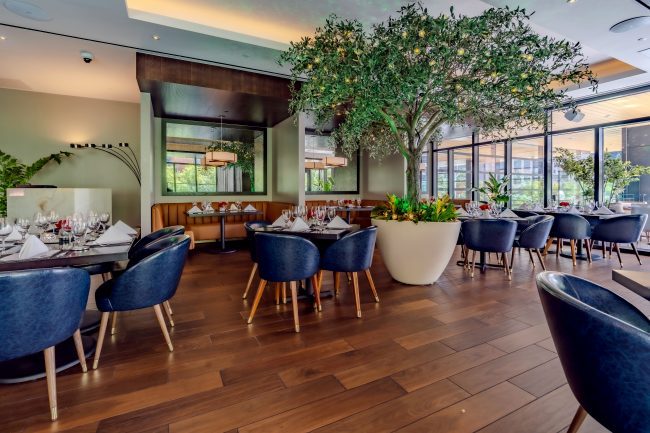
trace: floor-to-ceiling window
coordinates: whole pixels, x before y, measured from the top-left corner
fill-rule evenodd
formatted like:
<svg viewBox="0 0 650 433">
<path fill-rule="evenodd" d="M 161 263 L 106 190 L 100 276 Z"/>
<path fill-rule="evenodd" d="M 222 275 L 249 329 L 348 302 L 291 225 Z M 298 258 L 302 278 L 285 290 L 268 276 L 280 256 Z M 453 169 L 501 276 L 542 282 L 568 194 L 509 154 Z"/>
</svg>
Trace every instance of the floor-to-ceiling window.
<svg viewBox="0 0 650 433">
<path fill-rule="evenodd" d="M 455 149 L 451 151 L 453 158 L 452 165 L 453 171 L 452 198 L 457 199 L 471 199 L 472 177 L 472 147 L 464 147 L 466 148 Z"/>
<path fill-rule="evenodd" d="M 478 181 L 480 186 L 489 178 L 489 174 L 494 174 L 498 179 L 505 175 L 506 170 L 505 151 L 505 144 L 502 142 L 499 142 L 478 146 Z M 478 200 L 487 200 L 487 196 L 481 195 Z"/>
<path fill-rule="evenodd" d="M 435 171 L 437 191 L 437 196 L 441 197 L 449 194 L 449 172 L 448 155 L 448 151 L 441 151 L 435 153 Z"/>
<path fill-rule="evenodd" d="M 543 205 L 544 197 L 544 141 L 543 137 L 538 137 L 534 138 L 513 140 L 511 146 L 512 169 L 511 176 L 512 207 L 516 208 L 526 204 L 532 205 L 537 204 Z"/>
<path fill-rule="evenodd" d="M 553 135 L 552 140 L 552 155 L 553 159 L 552 172 L 552 198 L 557 201 L 567 201 L 573 203 L 593 199 L 594 193 L 593 183 L 594 177 L 593 163 L 594 151 L 594 133 L 592 129 L 588 130 L 570 133 Z M 575 176 L 568 173 L 562 168 L 561 159 L 564 155 L 564 160 L 568 160 L 571 156 L 577 161 L 592 160 L 591 164 L 583 162 L 584 167 L 592 167 L 588 170 L 587 179 L 580 179 Z"/>
</svg>

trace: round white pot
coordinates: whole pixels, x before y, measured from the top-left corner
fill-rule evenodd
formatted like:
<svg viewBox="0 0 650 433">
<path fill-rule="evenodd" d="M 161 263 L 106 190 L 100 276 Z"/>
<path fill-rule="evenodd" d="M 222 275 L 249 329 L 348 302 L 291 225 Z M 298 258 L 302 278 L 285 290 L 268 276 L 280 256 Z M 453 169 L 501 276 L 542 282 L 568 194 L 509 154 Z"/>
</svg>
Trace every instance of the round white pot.
<svg viewBox="0 0 650 433">
<path fill-rule="evenodd" d="M 432 284 L 439 278 L 447 265 L 454 251 L 460 230 L 461 222 L 421 222 L 417 223 L 392 221 L 372 219 L 372 224 L 378 227 L 377 243 L 384 262 L 391 276 L 396 280 L 405 284 L 420 285 Z"/>
</svg>

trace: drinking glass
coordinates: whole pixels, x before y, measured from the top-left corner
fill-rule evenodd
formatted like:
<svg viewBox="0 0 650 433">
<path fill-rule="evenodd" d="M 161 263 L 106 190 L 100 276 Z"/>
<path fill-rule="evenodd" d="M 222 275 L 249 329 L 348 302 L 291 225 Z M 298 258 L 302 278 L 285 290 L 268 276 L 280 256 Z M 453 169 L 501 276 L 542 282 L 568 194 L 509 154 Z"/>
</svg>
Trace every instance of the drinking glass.
<svg viewBox="0 0 650 433">
<path fill-rule="evenodd" d="M 106 231 L 106 224 L 109 222 L 110 218 L 110 213 L 108 212 L 103 212 L 99 214 L 99 218 L 101 226 L 101 231 L 104 232 Z"/>
<path fill-rule="evenodd" d="M 52 224 L 52 233 L 54 234 L 56 230 L 56 224 L 59 220 L 59 216 L 55 210 L 51 210 L 47 217 L 47 221 L 51 226 Z"/>
<path fill-rule="evenodd" d="M 328 207 L 327 210 L 327 217 L 330 222 L 336 217 L 336 207 Z"/>
<path fill-rule="evenodd" d="M 97 233 L 101 225 L 100 222 L 99 216 L 90 214 L 86 220 L 88 229 L 90 233 L 89 234 L 94 237 L 94 234 Z"/>
<path fill-rule="evenodd" d="M 282 212 L 282 218 L 283 216 L 285 226 L 289 225 L 291 221 L 292 212 L 291 209 L 283 209 Z"/>
<path fill-rule="evenodd" d="M 319 230 L 323 230 L 325 228 L 324 226 L 324 222 L 327 212 L 326 208 L 325 208 L 321 206 L 317 206 L 315 210 L 315 217 L 317 221 Z"/>
<path fill-rule="evenodd" d="M 87 225 L 85 221 L 81 220 L 73 221 L 72 228 L 72 233 L 74 237 L 74 241 L 77 245 L 77 249 L 81 250 L 84 249 L 85 235 L 86 235 Z"/>
<path fill-rule="evenodd" d="M 498 217 L 500 213 L 500 206 L 496 203 L 490 203 L 489 206 L 489 212 L 492 217 L 497 218 L 499 218 Z"/>
<path fill-rule="evenodd" d="M 22 239 L 22 243 L 26 242 L 25 241 L 26 236 L 31 226 L 31 222 L 29 218 L 17 218 L 15 222 L 17 230 L 21 235 Z"/>
<path fill-rule="evenodd" d="M 5 248 L 5 241 L 8 236 L 12 233 L 13 229 L 13 228 L 9 223 L 8 219 L 6 218 L 0 218 L 0 238 L 2 241 L 1 251 L 4 252 Z"/>
<path fill-rule="evenodd" d="M 297 213 L 298 217 L 303 218 L 306 214 L 306 208 L 304 205 L 301 205 L 297 206 Z"/>
<path fill-rule="evenodd" d="M 355 201 L 357 207 L 361 207 L 361 198 L 357 197 Z"/>
<path fill-rule="evenodd" d="M 46 230 L 49 224 L 48 221 L 47 217 L 40 213 L 37 213 L 34 217 L 33 222 L 36 227 L 40 230 L 40 234 L 42 235 Z"/>
</svg>

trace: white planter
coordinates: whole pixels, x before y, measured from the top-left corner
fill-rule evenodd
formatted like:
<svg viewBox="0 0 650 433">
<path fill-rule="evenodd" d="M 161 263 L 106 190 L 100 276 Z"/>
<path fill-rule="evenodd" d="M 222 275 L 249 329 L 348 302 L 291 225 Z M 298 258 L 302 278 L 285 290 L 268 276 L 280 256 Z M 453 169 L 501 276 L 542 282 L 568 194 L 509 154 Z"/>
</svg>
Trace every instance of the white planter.
<svg viewBox="0 0 650 433">
<path fill-rule="evenodd" d="M 384 262 L 389 272 L 394 279 L 405 284 L 420 285 L 432 284 L 440 277 L 454 252 L 461 226 L 461 222 L 420 222 L 416 224 L 412 222 L 402 222 L 372 219 L 372 224 L 378 227 L 377 243 Z"/>
</svg>

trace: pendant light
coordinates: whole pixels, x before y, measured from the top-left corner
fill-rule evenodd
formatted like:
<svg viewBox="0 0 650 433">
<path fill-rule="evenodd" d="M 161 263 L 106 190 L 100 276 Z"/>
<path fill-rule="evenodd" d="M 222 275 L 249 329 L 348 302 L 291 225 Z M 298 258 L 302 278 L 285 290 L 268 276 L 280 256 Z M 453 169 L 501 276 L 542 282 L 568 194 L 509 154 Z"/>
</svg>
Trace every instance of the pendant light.
<svg viewBox="0 0 650 433">
<path fill-rule="evenodd" d="M 220 167 L 224 166 L 228 164 L 232 164 L 237 162 L 237 154 L 232 152 L 223 151 L 223 115 L 220 115 L 220 130 L 219 151 L 212 150 L 208 150 L 205 155 L 205 165 Z M 210 147 L 214 147 L 214 141 L 213 143 Z"/>
<path fill-rule="evenodd" d="M 322 159 L 325 166 L 330 167 L 346 167 L 348 164 L 348 159 L 344 157 L 328 156 Z"/>
</svg>

